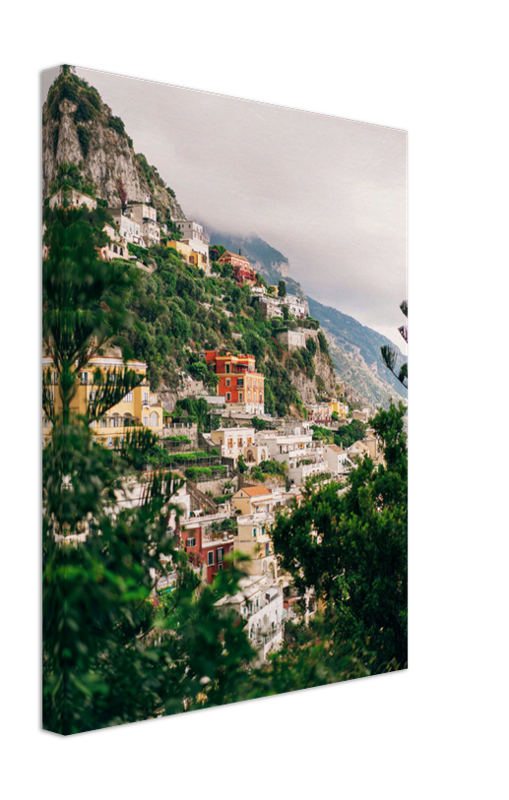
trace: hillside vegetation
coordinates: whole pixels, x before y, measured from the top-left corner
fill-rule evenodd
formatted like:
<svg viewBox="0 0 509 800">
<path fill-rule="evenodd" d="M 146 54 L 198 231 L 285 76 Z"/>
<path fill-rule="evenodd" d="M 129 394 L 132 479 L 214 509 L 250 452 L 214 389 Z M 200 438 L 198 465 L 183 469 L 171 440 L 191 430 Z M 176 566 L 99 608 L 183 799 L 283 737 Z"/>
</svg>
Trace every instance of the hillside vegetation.
<svg viewBox="0 0 509 800">
<path fill-rule="evenodd" d="M 220 274 L 209 276 L 199 269 L 186 264 L 174 249 L 163 246 L 143 250 L 130 245 L 130 249 L 148 264 L 153 259 L 158 269 L 150 275 L 132 266 L 127 268 L 136 271 L 136 286 L 125 298 L 126 307 L 132 312 L 132 325 L 124 330 L 124 339 L 132 348 L 136 356 L 147 361 L 149 378 L 152 385 L 157 387 L 163 380 L 167 386 L 176 385 L 178 372 L 183 368 L 213 388 L 215 379 L 208 371 L 202 352 L 209 349 L 228 350 L 234 354 L 249 353 L 255 356 L 257 370 L 265 376 L 265 411 L 272 414 L 304 413 L 302 402 L 294 383 L 296 376 L 302 376 L 309 381 L 316 381 L 316 395 L 334 387 L 333 367 L 324 336 L 320 337 L 318 346 L 301 348 L 290 353 L 276 341 L 275 333 L 283 328 L 283 320 L 263 321 L 257 301 L 247 286 L 239 287 L 236 282 Z M 325 361 L 329 372 L 328 386 L 317 372 L 317 364 Z M 290 319 L 285 325 L 297 324 Z"/>
</svg>

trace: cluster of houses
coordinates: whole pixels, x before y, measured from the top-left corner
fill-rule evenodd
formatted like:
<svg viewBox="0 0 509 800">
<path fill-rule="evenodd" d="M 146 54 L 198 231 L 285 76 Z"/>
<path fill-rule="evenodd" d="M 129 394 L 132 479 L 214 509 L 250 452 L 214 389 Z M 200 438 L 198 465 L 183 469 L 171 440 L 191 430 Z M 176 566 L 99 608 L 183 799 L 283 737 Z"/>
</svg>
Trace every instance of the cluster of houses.
<svg viewBox="0 0 509 800">
<path fill-rule="evenodd" d="M 296 593 L 289 576 L 281 572 L 274 553 L 271 533 L 278 511 L 296 507 L 302 502 L 302 487 L 332 481 L 341 484 L 359 456 L 368 455 L 376 461 L 381 458 L 378 439 L 369 428 L 367 437 L 346 449 L 314 438 L 312 424 L 327 426 L 347 418 L 348 406 L 337 399 L 307 405 L 307 421 L 272 420 L 265 412 L 264 376 L 256 370 L 255 356 L 208 349 L 205 353 L 206 365 L 218 375 L 217 397 L 209 398 L 212 405 L 218 401 L 226 407 L 231 423 L 202 436 L 201 447 L 215 448 L 233 480 L 233 493 L 217 502 L 199 503 L 200 493 L 182 473 L 182 481 L 171 500 L 180 507 L 180 515 L 173 512 L 168 516 L 168 532 L 188 555 L 189 564 L 204 583 L 209 583 L 241 553 L 250 556 L 237 595 L 220 599 L 217 607 L 224 613 L 232 611 L 240 616 L 250 640 L 262 659 L 282 644 L 285 622 L 295 617 Z M 79 386 L 72 401 L 72 409 L 81 415 L 91 409 L 110 378 L 127 367 L 141 377 L 140 383 L 102 417 L 90 423 L 94 440 L 115 448 L 134 427 L 147 427 L 163 439 L 165 435 L 163 407 L 146 379 L 147 364 L 135 360 L 124 363 L 121 352 L 111 348 L 103 355 L 93 355 L 79 376 Z M 210 273 L 211 260 L 232 266 L 232 275 L 239 285 L 250 285 L 265 318 L 283 317 L 306 318 L 310 312 L 306 302 L 294 295 L 278 296 L 273 288 L 260 285 L 255 271 L 241 254 L 210 250 L 208 237 L 199 222 L 174 219 L 182 238 L 165 242 L 179 252 L 185 261 Z M 128 243 L 147 248 L 161 243 L 161 237 L 168 234 L 167 226 L 158 222 L 156 210 L 147 202 L 110 209 L 114 224 L 105 226 L 110 241 L 101 251 L 102 259 L 130 258 Z M 116 514 L 123 507 L 143 503 L 144 479 L 130 476 L 117 496 Z M 65 186 L 50 198 L 50 206 L 67 204 L 95 209 L 96 199 Z M 49 355 L 43 357 L 46 390 L 58 414 L 60 399 L 57 373 Z M 317 337 L 316 331 L 305 328 L 281 331 L 277 338 L 289 349 L 305 346 L 308 337 Z M 240 458 L 249 469 L 271 461 L 278 465 L 271 482 L 244 476 L 238 468 Z M 154 576 L 157 593 L 173 591 L 178 578 L 171 564 Z M 314 598 L 308 593 L 302 599 L 308 616 L 317 607 Z M 272 427 L 259 430 L 251 424 L 254 416 L 268 420 Z M 43 418 L 43 445 L 51 438 L 51 420 Z M 353 411 L 353 417 L 368 423 L 370 410 Z"/>
</svg>

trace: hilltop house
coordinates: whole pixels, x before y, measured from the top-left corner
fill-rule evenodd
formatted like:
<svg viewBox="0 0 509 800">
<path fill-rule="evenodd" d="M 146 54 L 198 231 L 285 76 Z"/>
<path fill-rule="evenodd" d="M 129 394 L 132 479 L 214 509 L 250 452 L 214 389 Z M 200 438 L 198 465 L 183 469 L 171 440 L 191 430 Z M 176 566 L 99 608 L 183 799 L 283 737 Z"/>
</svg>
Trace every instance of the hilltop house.
<svg viewBox="0 0 509 800">
<path fill-rule="evenodd" d="M 63 207 L 65 199 L 69 205 L 78 208 L 84 205 L 90 210 L 95 210 L 97 207 L 97 201 L 92 197 L 69 186 L 65 185 L 52 195 L 49 201 L 49 206 L 51 209 L 55 206 Z"/>
<path fill-rule="evenodd" d="M 219 259 L 219 264 L 223 265 L 228 264 L 233 267 L 233 276 L 239 285 L 249 284 L 248 285 L 254 286 L 256 282 L 256 271 L 251 267 L 248 259 L 240 255 L 237 255 L 228 251 L 226 251 Z"/>
<path fill-rule="evenodd" d="M 287 307 L 289 312 L 297 319 L 305 319 L 308 315 L 308 306 L 306 301 L 303 301 L 295 295 L 288 294 L 284 297 L 268 294 L 263 294 L 259 296 L 259 305 L 261 314 L 264 318 L 269 319 L 276 317 L 283 318 L 284 316 L 283 307 Z"/>
</svg>

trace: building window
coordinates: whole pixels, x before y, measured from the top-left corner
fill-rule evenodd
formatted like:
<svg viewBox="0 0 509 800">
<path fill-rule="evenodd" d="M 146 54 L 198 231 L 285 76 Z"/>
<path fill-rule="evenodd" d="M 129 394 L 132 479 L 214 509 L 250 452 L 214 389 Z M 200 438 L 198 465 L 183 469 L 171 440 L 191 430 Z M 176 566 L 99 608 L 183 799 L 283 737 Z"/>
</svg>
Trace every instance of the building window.
<svg viewBox="0 0 509 800">
<path fill-rule="evenodd" d="M 158 415 L 156 412 L 152 412 L 150 416 L 150 423 L 151 427 L 157 427 L 158 425 Z"/>
<path fill-rule="evenodd" d="M 226 373 L 229 374 L 230 374 L 231 368 L 229 364 L 227 364 L 226 367 Z"/>
<path fill-rule="evenodd" d="M 148 426 L 148 418 L 149 417 L 145 416 L 143 418 L 143 424 L 144 426 Z"/>
<path fill-rule="evenodd" d="M 88 383 L 88 372 L 82 372 L 81 375 L 81 384 L 83 385 L 87 385 Z"/>
<path fill-rule="evenodd" d="M 214 565 L 214 551 L 212 550 L 208 552 L 208 560 L 207 562 L 209 566 Z"/>
<path fill-rule="evenodd" d="M 112 447 L 113 445 L 113 439 L 112 437 L 108 437 L 107 439 L 107 443 L 108 447 Z"/>
<path fill-rule="evenodd" d="M 194 547 L 196 544 L 196 542 L 195 538 L 194 538 L 188 537 L 185 544 L 186 547 Z"/>
<path fill-rule="evenodd" d="M 243 402 L 243 392 L 239 392 L 239 402 Z"/>
<path fill-rule="evenodd" d="M 129 392 L 124 396 L 123 401 L 124 402 L 133 402 L 133 392 Z"/>
<path fill-rule="evenodd" d="M 142 397 L 143 403 L 148 403 L 149 395 L 149 393 L 147 392 L 143 392 L 143 399 Z"/>
<path fill-rule="evenodd" d="M 99 427 L 107 427 L 107 422 L 106 418 L 101 418 L 99 423 Z"/>
<path fill-rule="evenodd" d="M 257 534 L 257 529 L 255 526 L 253 529 L 253 537 L 256 538 Z"/>
<path fill-rule="evenodd" d="M 231 401 L 231 394 L 232 393 L 228 392 L 226 394 L 226 401 L 229 402 Z"/>
<path fill-rule="evenodd" d="M 53 372 L 53 383 L 54 385 L 58 384 L 58 372 Z"/>
<path fill-rule="evenodd" d="M 230 386 L 231 384 L 231 379 L 227 378 L 229 379 L 226 379 L 226 386 Z"/>
<path fill-rule="evenodd" d="M 224 548 L 218 548 L 217 553 L 217 560 L 218 564 L 222 563 L 223 562 L 224 552 Z"/>
</svg>

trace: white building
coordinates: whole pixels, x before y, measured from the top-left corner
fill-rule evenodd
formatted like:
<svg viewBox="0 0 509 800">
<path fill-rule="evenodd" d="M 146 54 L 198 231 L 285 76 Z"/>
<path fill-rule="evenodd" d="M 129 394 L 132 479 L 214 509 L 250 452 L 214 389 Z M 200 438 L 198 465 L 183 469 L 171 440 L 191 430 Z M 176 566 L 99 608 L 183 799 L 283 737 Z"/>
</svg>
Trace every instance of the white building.
<svg viewBox="0 0 509 800">
<path fill-rule="evenodd" d="M 236 595 L 223 597 L 215 604 L 226 611 L 234 610 L 244 622 L 246 632 L 253 647 L 259 651 L 262 660 L 266 660 L 269 652 L 276 650 L 282 645 L 284 632 L 283 609 L 283 593 L 282 588 L 272 583 L 269 577 L 262 576 L 258 577 L 241 579 L 239 583 L 240 590 Z"/>
<path fill-rule="evenodd" d="M 204 231 L 202 225 L 195 221 L 185 220 L 175 220 L 174 223 L 180 231 L 183 240 L 185 239 L 202 242 L 208 246 L 210 243 L 210 238 Z"/>
<path fill-rule="evenodd" d="M 141 227 L 141 223 L 133 218 L 130 211 L 125 213 L 119 208 L 110 209 L 110 212 L 116 225 L 118 232 L 122 240 L 126 243 L 132 243 L 139 246 L 145 246 L 145 243 L 142 237 Z"/>
<path fill-rule="evenodd" d="M 325 445 L 324 450 L 324 459 L 330 471 L 338 475 L 343 475 L 350 471 L 352 465 L 348 457 L 348 453 L 337 445 L 333 444 L 331 445 Z"/>
</svg>

